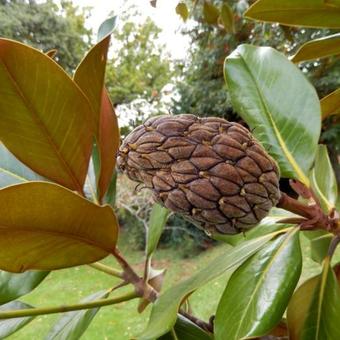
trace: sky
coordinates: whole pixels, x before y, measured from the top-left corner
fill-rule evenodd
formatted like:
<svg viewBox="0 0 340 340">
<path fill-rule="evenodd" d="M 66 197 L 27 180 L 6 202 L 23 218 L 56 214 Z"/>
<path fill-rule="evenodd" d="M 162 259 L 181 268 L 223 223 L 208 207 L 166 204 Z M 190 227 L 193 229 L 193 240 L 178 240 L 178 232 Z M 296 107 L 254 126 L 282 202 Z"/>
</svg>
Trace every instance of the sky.
<svg viewBox="0 0 340 340">
<path fill-rule="evenodd" d="M 188 42 L 186 38 L 179 33 L 184 24 L 180 17 L 176 14 L 175 9 L 178 1 L 172 0 L 157 0 L 157 8 L 153 8 L 150 4 L 149 0 L 130 0 L 126 1 L 122 0 L 73 0 L 74 4 L 80 7 L 89 6 L 93 8 L 91 17 L 87 21 L 88 27 L 93 29 L 94 32 L 96 32 L 101 23 L 109 16 L 110 12 L 119 15 L 123 5 L 132 4 L 137 7 L 144 17 L 150 16 L 156 24 L 162 29 L 162 33 L 160 35 L 160 42 L 166 45 L 167 50 L 171 53 L 172 57 L 176 59 L 181 59 L 185 57 L 186 51 L 188 46 Z"/>
</svg>

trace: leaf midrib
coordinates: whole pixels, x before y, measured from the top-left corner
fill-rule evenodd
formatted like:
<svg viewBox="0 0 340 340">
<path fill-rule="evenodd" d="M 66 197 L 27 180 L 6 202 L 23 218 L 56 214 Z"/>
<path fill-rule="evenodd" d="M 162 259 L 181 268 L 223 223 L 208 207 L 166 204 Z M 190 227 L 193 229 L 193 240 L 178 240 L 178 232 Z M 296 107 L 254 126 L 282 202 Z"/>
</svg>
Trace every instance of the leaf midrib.
<svg viewBox="0 0 340 340">
<path fill-rule="evenodd" d="M 4 60 L 0 56 L 0 61 L 2 64 L 17 93 L 26 107 L 28 111 L 38 127 L 39 127 L 48 142 L 54 151 L 60 163 L 64 169 L 71 179 L 77 191 L 82 192 L 82 186 L 72 169 L 61 154 L 56 144 L 50 134 L 46 126 L 40 118 L 33 106 L 26 97 L 23 92 L 19 85 L 12 74 Z"/>
<path fill-rule="evenodd" d="M 309 187 L 309 180 L 295 161 L 295 160 L 285 143 L 275 122 L 263 96 L 261 90 L 260 92 L 260 87 L 256 79 L 244 58 L 242 54 L 239 54 L 242 61 L 244 65 L 252 79 L 255 85 L 258 94 L 264 109 L 267 119 L 272 127 L 274 131 L 274 135 L 276 138 L 287 160 L 297 175 L 299 180 L 305 184 Z"/>
</svg>

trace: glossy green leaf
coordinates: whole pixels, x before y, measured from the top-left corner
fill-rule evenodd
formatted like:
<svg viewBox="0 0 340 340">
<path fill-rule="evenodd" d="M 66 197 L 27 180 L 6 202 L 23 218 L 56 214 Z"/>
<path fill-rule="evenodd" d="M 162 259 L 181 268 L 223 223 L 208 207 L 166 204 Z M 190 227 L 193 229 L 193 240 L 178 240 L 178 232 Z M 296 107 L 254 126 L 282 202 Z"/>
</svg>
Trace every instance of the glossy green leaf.
<svg viewBox="0 0 340 340">
<path fill-rule="evenodd" d="M 226 31 L 230 33 L 235 33 L 234 18 L 234 14 L 230 6 L 226 3 L 224 3 L 223 5 L 222 3 L 221 11 L 220 15 L 221 21 Z"/>
<path fill-rule="evenodd" d="M 179 340 L 212 340 L 213 338 L 211 334 L 209 334 L 203 330 L 195 324 L 188 319 L 183 316 L 179 314 L 178 315 L 176 322 L 174 326 L 174 330 Z M 159 340 L 174 340 L 173 336 L 170 332 L 163 336 L 158 339 Z"/>
<path fill-rule="evenodd" d="M 316 156 L 314 168 L 312 170 L 311 177 L 312 187 L 314 191 L 318 197 L 320 201 L 321 206 L 325 212 L 330 212 L 335 206 L 336 201 L 338 196 L 338 192 L 337 183 L 332 164 L 329 158 L 328 153 L 327 147 L 324 145 L 319 145 L 318 150 Z"/>
<path fill-rule="evenodd" d="M 317 39 L 309 41 L 300 47 L 296 53 L 291 60 L 296 63 L 303 61 L 305 61 L 322 58 L 334 55 L 340 54 L 340 33 L 336 34 Z"/>
<path fill-rule="evenodd" d="M 44 180 L 45 179 L 34 172 L 13 156 L 0 141 L 0 188 L 14 184 L 32 181 Z"/>
<path fill-rule="evenodd" d="M 26 325 L 34 319 L 34 317 L 22 317 L 24 318 L 20 318 L 6 319 L 0 320 L 0 339 L 3 339 L 9 336 L 17 331 Z M 22 302 L 18 301 L 13 301 L 1 306 L 0 307 L 0 311 L 17 310 L 24 309 L 33 308 L 32 306 Z"/>
<path fill-rule="evenodd" d="M 203 9 L 203 13 L 204 19 L 208 24 L 217 24 L 217 21 L 220 14 L 218 8 L 209 1 L 204 1 Z"/>
<path fill-rule="evenodd" d="M 50 273 L 47 271 L 29 271 L 25 273 L 20 274 L 16 274 L 3 271 L 0 271 L 0 305 L 9 302 L 29 293 L 39 285 L 46 277 Z"/>
<path fill-rule="evenodd" d="M 110 183 L 114 170 L 117 150 L 119 145 L 119 131 L 117 118 L 107 92 L 105 88 L 104 81 L 108 50 L 110 42 L 110 34 L 115 25 L 111 26 L 111 30 L 108 30 L 110 19 L 107 20 L 107 25 L 103 24 L 105 27 L 106 36 L 94 46 L 80 63 L 75 73 L 74 78 L 75 82 L 80 86 L 88 98 L 91 104 L 93 115 L 93 120 L 96 127 L 96 152 L 98 152 L 99 166 L 96 172 L 97 184 L 97 189 L 99 201 L 101 201 Z M 100 30 L 99 35 L 104 33 Z"/>
<path fill-rule="evenodd" d="M 259 0 L 252 5 L 245 13 L 245 17 L 268 22 L 278 22 L 284 25 L 295 26 L 300 26 L 320 28 L 340 28 L 340 4 L 334 1 L 320 0 L 270 0 Z"/>
<path fill-rule="evenodd" d="M 311 240 L 311 257 L 315 262 L 322 263 L 323 261 L 327 255 L 329 246 L 333 236 L 333 234 L 327 233 L 327 234 L 317 237 L 316 237 Z"/>
<path fill-rule="evenodd" d="M 155 250 L 158 244 L 159 240 L 164 228 L 169 214 L 169 210 L 163 207 L 156 203 L 152 208 L 148 225 L 147 239 L 147 243 L 146 250 L 147 256 L 150 256 Z"/>
<path fill-rule="evenodd" d="M 309 186 L 309 180 L 306 175 L 311 167 L 314 159 L 321 128 L 321 118 L 319 101 L 316 91 L 298 68 L 279 52 L 269 47 L 257 47 L 249 45 L 240 45 L 225 61 L 225 77 L 234 107 L 241 116 L 253 130 L 253 133 L 279 164 L 282 176 L 297 179 Z"/>
<path fill-rule="evenodd" d="M 90 324 L 93 319 L 96 315 L 100 308 L 92 308 L 94 309 L 83 310 L 65 313 L 61 317 L 56 323 L 48 334 L 45 340 L 78 340 L 86 330 Z M 109 293 L 108 291 L 102 291 L 91 295 L 81 301 L 84 302 L 88 302 L 99 299 L 103 299 L 108 297 Z"/>
<path fill-rule="evenodd" d="M 112 16 L 105 20 L 100 26 L 98 30 L 97 37 L 97 41 L 99 42 L 105 38 L 110 35 L 116 26 L 117 22 L 117 16 Z"/>
<path fill-rule="evenodd" d="M 340 291 L 338 283 L 333 271 L 330 266 L 330 258 L 326 257 L 323 264 L 323 269 L 321 275 L 315 277 L 305 282 L 294 294 L 289 304 L 287 311 L 287 316 L 290 338 L 292 340 L 311 340 L 340 339 L 339 317 L 340 313 Z"/>
<path fill-rule="evenodd" d="M 188 9 L 185 3 L 181 2 L 177 4 L 176 9 L 175 9 L 177 14 L 180 15 L 184 22 L 188 19 L 189 13 Z"/>
<path fill-rule="evenodd" d="M 252 240 L 241 243 L 240 245 L 232 249 L 228 249 L 226 253 L 218 257 L 214 260 L 205 268 L 192 276 L 188 279 L 176 285 L 164 292 L 156 302 L 153 307 L 148 325 L 146 331 L 138 338 L 145 340 L 154 339 L 162 335 L 171 330 L 176 321 L 177 313 L 183 299 L 205 284 L 229 270 L 234 269 L 241 264 L 248 258 L 256 252 L 266 243 L 280 232 L 277 232 Z"/>
<path fill-rule="evenodd" d="M 0 229 L 1 233 L 0 242 L 0 269 L 12 272 L 21 272 L 31 269 L 50 270 L 95 262 L 110 254 L 115 248 L 118 230 L 117 221 L 112 208 L 108 206 L 101 207 L 92 203 L 71 191 L 55 184 L 40 182 L 32 182 L 23 184 L 14 185 L 0 190 Z"/>
<path fill-rule="evenodd" d="M 230 279 L 219 303 L 214 324 L 215 336 L 216 340 L 228 339 L 229 340 L 236 340 L 251 337 L 257 337 L 265 335 L 280 321 L 301 274 L 302 260 L 298 229 L 295 229 L 290 232 L 277 238 L 269 243 L 237 269 L 233 274 Z"/>
<path fill-rule="evenodd" d="M 40 51 L 14 41 L 4 39 L 0 39 L 0 81 L 1 85 L 0 98 L 0 132 L 1 140 L 8 149 L 22 162 L 41 175 L 73 190 L 81 192 L 85 179 L 90 156 L 93 137 L 93 127 L 91 123 L 91 108 L 86 98 L 78 87 L 60 67 L 50 58 Z"/>
<path fill-rule="evenodd" d="M 330 116 L 335 115 L 340 115 L 340 88 L 338 88 L 338 89 L 321 99 L 320 104 L 321 104 L 322 118 L 323 119 L 325 119 Z"/>
<path fill-rule="evenodd" d="M 116 202 L 117 188 L 117 174 L 115 171 L 111 179 L 109 186 L 105 195 L 103 199 L 103 203 L 108 204 L 112 207 L 114 207 Z"/>
</svg>

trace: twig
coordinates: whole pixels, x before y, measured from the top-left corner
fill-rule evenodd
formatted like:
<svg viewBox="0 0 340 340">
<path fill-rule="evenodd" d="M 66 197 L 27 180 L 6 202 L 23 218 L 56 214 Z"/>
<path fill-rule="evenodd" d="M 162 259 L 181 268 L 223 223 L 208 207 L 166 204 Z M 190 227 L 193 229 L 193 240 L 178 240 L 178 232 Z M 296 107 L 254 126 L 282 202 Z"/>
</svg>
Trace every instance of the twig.
<svg viewBox="0 0 340 340">
<path fill-rule="evenodd" d="M 105 265 L 98 262 L 94 262 L 96 263 L 89 264 L 89 266 L 97 270 L 105 273 L 118 278 L 123 279 L 123 273 L 115 269 Z"/>
<path fill-rule="evenodd" d="M 179 313 L 191 321 L 204 330 L 209 332 L 212 333 L 213 333 L 213 327 L 212 323 L 208 323 L 186 312 L 182 310 L 180 310 Z"/>
<path fill-rule="evenodd" d="M 130 283 L 134 285 L 136 293 L 139 296 L 151 302 L 153 302 L 157 299 L 158 293 L 146 282 L 139 276 L 125 259 L 119 251 L 117 247 L 112 253 L 115 257 L 123 270 L 123 277 L 125 281 Z"/>
<path fill-rule="evenodd" d="M 138 297 L 135 290 L 124 295 L 112 298 L 104 299 L 100 299 L 89 302 L 70 305 L 61 306 L 53 307 L 35 308 L 27 309 L 16 310 L 2 311 L 0 313 L 0 319 L 6 319 L 24 317 L 43 315 L 75 311 L 80 310 L 89 309 L 111 305 L 131 300 Z"/>
</svg>

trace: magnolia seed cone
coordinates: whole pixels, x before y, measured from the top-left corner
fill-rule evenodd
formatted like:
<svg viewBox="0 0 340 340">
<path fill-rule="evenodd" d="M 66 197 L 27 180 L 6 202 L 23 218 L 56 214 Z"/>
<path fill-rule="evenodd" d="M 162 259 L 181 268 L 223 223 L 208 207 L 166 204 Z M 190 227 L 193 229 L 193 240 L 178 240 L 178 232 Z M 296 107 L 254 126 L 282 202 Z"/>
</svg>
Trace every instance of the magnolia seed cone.
<svg viewBox="0 0 340 340">
<path fill-rule="evenodd" d="M 174 116 L 166 115 L 151 118 L 142 125 L 133 130 L 125 139 L 119 151 L 118 162 L 119 168 L 127 174 L 130 179 L 142 183 L 153 191 L 156 201 L 173 211 L 182 214 L 188 219 L 209 233 L 216 232 L 227 234 L 234 234 L 249 229 L 266 216 L 271 208 L 276 205 L 280 196 L 279 185 L 279 174 L 277 166 L 274 161 L 246 128 L 237 123 L 229 122 L 223 119 L 214 117 L 202 118 L 187 114 Z"/>
</svg>

